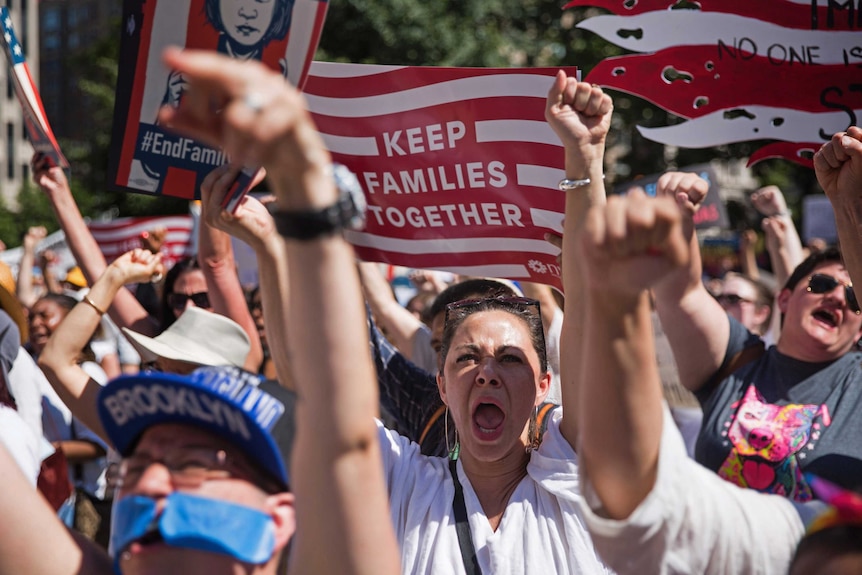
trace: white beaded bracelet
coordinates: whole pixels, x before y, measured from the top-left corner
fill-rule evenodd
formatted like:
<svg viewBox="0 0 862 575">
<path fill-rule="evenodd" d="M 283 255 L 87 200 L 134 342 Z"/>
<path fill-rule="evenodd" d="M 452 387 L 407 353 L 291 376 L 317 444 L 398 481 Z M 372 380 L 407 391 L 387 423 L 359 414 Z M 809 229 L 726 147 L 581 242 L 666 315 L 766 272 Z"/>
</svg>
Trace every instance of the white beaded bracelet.
<svg viewBox="0 0 862 575">
<path fill-rule="evenodd" d="M 592 180 L 589 178 L 585 178 L 583 179 L 564 179 L 559 182 L 558 187 L 561 191 L 569 191 L 573 190 L 590 185 Z M 604 173 L 601 178 L 604 180 Z"/>
</svg>

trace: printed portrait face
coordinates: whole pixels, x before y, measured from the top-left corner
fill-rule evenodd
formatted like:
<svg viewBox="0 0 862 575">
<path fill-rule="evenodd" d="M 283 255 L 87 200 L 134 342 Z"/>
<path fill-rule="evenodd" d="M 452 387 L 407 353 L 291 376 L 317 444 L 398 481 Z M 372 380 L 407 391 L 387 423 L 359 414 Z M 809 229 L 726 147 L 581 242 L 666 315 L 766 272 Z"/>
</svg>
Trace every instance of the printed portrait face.
<svg viewBox="0 0 862 575">
<path fill-rule="evenodd" d="M 219 5 L 220 16 L 224 27 L 224 32 L 240 45 L 253 46 L 261 42 L 272 23 L 275 5 L 277 0 L 220 0 Z"/>
</svg>

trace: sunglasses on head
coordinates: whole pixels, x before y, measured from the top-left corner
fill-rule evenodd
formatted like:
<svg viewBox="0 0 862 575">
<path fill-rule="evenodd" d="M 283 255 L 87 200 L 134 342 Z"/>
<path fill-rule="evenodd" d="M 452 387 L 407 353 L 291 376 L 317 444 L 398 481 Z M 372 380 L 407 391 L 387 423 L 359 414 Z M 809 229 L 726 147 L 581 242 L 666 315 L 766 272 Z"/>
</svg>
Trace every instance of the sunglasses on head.
<svg viewBox="0 0 862 575">
<path fill-rule="evenodd" d="M 811 293 L 820 294 L 830 293 L 836 288 L 840 286 L 844 286 L 846 302 L 848 306 L 855 314 L 859 315 L 862 311 L 857 300 L 853 289 L 852 284 L 844 284 L 832 276 L 818 273 L 809 277 L 809 282 L 806 290 Z"/>
<path fill-rule="evenodd" d="M 170 307 L 177 310 L 181 310 L 185 308 L 190 298 L 196 307 L 207 309 L 211 308 L 208 292 L 199 292 L 194 294 L 172 293 L 167 296 L 167 302 Z"/>
<path fill-rule="evenodd" d="M 539 301 L 534 299 L 522 297 L 493 297 L 489 298 L 469 299 L 447 304 L 444 324 L 448 327 L 452 321 L 465 318 L 473 313 L 480 311 L 503 310 L 510 310 L 519 315 L 525 312 L 541 326 L 541 313 Z M 540 327 L 538 333 L 542 349 L 545 350 L 544 330 Z M 546 358 L 542 358 L 543 370 L 546 364 Z"/>
<path fill-rule="evenodd" d="M 754 303 L 754 300 L 749 299 L 743 297 L 736 294 L 721 294 L 716 296 L 716 300 L 723 305 L 738 305 L 742 303 Z"/>
</svg>

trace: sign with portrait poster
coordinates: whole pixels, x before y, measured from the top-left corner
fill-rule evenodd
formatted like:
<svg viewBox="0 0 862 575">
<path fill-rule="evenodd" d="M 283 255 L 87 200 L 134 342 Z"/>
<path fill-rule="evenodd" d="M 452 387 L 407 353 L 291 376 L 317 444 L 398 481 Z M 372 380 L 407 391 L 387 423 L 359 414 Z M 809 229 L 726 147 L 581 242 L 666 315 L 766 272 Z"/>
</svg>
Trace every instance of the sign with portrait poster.
<svg viewBox="0 0 862 575">
<path fill-rule="evenodd" d="M 418 268 L 443 270 L 470 276 L 488 276 L 543 283 L 561 288 L 559 250 L 543 239 L 545 232 L 561 233 L 566 195 L 556 187 L 564 175 L 564 153 L 561 143 L 544 118 L 547 94 L 556 76 L 557 68 L 451 68 L 380 66 L 314 62 L 304 93 L 313 118 L 335 161 L 345 164 L 356 174 L 366 194 L 368 209 L 366 230 L 346 233 L 361 259 Z M 565 72 L 574 77 L 578 70 L 569 67 Z"/>
<path fill-rule="evenodd" d="M 28 64 L 26 62 L 24 51 L 14 31 L 12 20 L 7 7 L 0 7 L 0 28 L 2 28 L 2 43 L 11 72 L 9 78 L 22 109 L 24 124 L 27 136 L 36 151 L 45 155 L 52 166 L 58 166 L 64 168 L 69 168 L 69 164 L 60 149 L 47 118 L 38 90 L 31 76 Z"/>
<path fill-rule="evenodd" d="M 699 164 L 677 169 L 677 171 L 697 174 L 709 183 L 709 189 L 706 197 L 693 217 L 696 229 L 720 228 L 725 229 L 729 227 L 729 221 L 726 207 L 722 201 L 715 172 L 709 164 Z M 657 182 L 661 174 L 652 174 L 614 187 L 614 193 L 624 193 L 634 187 L 641 187 L 651 198 L 656 195 Z"/>
<path fill-rule="evenodd" d="M 162 105 L 178 106 L 186 87 L 185 78 L 162 65 L 161 52 L 169 45 L 195 49 L 209 49 L 240 59 L 255 59 L 284 74 L 286 80 L 302 88 L 320 36 L 328 3 L 324 0 L 126 0 L 124 4 L 121 48 L 108 179 L 113 190 L 190 198 L 199 197 L 199 185 L 209 172 L 228 161 L 222 151 L 171 133 L 157 123 L 157 112 Z M 235 199 L 245 193 L 257 169 L 250 166 L 240 175 L 231 194 Z"/>
<path fill-rule="evenodd" d="M 695 2 L 676 0 L 573 0 L 565 6 L 596 6 L 612 11 L 611 15 L 592 16 L 577 25 L 635 54 L 605 59 L 589 72 L 586 81 L 629 93 L 653 103 L 687 121 L 659 127 L 638 127 L 643 136 L 655 142 L 687 148 L 703 148 L 748 141 L 772 140 L 751 154 L 749 165 L 768 158 L 782 158 L 813 168 L 812 158 L 817 149 L 835 133 L 857 124 L 862 110 L 859 76 L 862 65 L 862 22 L 859 0 L 838 1 L 832 0 L 699 0 Z"/>
</svg>

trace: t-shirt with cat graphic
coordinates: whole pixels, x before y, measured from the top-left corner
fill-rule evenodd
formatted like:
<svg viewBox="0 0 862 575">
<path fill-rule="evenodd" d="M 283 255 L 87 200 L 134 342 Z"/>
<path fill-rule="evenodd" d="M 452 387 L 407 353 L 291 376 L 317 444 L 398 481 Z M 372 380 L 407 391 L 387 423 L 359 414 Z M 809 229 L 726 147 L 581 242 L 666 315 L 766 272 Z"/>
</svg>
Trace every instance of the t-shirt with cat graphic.
<svg viewBox="0 0 862 575">
<path fill-rule="evenodd" d="M 704 411 L 703 425 L 695 449 L 696 460 L 733 483 L 767 493 L 779 494 L 797 501 L 812 500 L 811 490 L 803 474 L 812 473 L 849 489 L 862 485 L 862 353 L 851 352 L 834 361 L 819 363 L 803 362 L 782 354 L 773 346 L 756 359 L 744 365 L 714 386 L 707 386 L 697 394 Z M 725 358 L 729 358 L 746 347 L 757 343 L 757 336 L 730 317 L 730 335 Z"/>
</svg>

